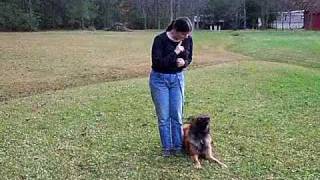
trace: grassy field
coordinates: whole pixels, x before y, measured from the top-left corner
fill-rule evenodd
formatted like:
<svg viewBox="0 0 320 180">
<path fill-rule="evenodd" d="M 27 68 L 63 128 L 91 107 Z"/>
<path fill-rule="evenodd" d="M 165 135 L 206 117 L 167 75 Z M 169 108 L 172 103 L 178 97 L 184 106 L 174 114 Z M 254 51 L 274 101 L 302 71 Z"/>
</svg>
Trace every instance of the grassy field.
<svg viewBox="0 0 320 180">
<path fill-rule="evenodd" d="M 18 33 L 0 33 L 0 73 L 0 101 L 2 101 L 31 95 L 52 90 L 61 90 L 69 87 L 82 86 L 102 82 L 120 80 L 136 77 L 145 77 L 149 72 L 151 64 L 150 54 L 153 37 L 159 32 L 153 31 L 138 31 L 129 33 L 125 32 L 119 33 L 98 31 L 96 32 L 69 32 L 64 31 L 60 32 Z M 218 63 L 242 59 L 241 55 L 225 51 L 224 47 L 228 45 L 223 37 L 229 38 L 226 33 L 221 37 L 217 34 L 212 37 L 207 33 L 195 33 L 196 38 L 195 45 L 195 65 L 198 66 Z M 210 47 L 214 45 L 214 50 Z"/>
<path fill-rule="evenodd" d="M 23 68 L 14 68 L 5 76 L 1 73 L 2 95 L 8 100 L 0 102 L 0 173 L 2 179 L 319 179 L 320 175 L 320 120 L 320 72 L 319 68 L 320 58 L 320 34 L 316 32 L 235 32 L 212 33 L 208 32 L 195 32 L 195 63 L 186 74 L 186 103 L 185 116 L 208 112 L 214 119 L 211 125 L 213 138 L 220 158 L 228 165 L 229 169 L 222 169 L 205 161 L 203 170 L 194 170 L 190 159 L 186 157 L 161 158 L 160 153 L 160 146 L 156 120 L 149 92 L 147 74 L 149 66 L 149 47 L 155 32 L 116 33 L 94 32 L 44 32 L 46 33 L 9 34 L 0 34 L 1 39 L 15 39 L 18 45 L 27 49 L 16 49 L 12 43 L 1 43 L 1 68 L 20 67 L 31 66 L 30 76 L 21 76 L 16 72 L 27 71 Z M 80 68 L 86 68 L 95 73 L 111 71 L 112 63 L 120 67 L 126 63 L 126 68 L 134 70 L 135 65 L 139 66 L 137 74 L 125 71 L 118 71 L 117 82 L 102 82 L 112 80 L 113 71 L 98 80 L 91 77 L 90 73 L 77 84 L 71 84 L 66 90 L 48 91 L 31 91 L 32 96 L 21 98 L 15 94 L 10 95 L 8 87 L 15 87 L 14 82 L 54 82 L 55 78 L 70 73 L 70 77 L 62 77 L 61 84 L 76 81 L 84 73 Z M 42 54 L 29 44 L 39 42 L 50 47 L 44 55 L 42 61 L 37 58 Z M 64 38 L 75 45 L 77 50 L 82 49 L 86 52 L 67 50 L 60 45 Z M 139 41 L 141 48 L 124 53 L 117 50 Z M 108 35 L 115 46 L 108 45 L 115 51 L 103 51 Z M 96 64 L 92 66 L 88 53 L 90 47 L 95 47 L 92 56 L 102 56 L 94 59 Z M 80 45 L 69 41 L 91 40 L 95 41 Z M 136 59 L 127 63 L 126 58 L 132 53 L 136 53 Z M 39 38 L 31 42 L 26 42 L 30 36 Z M 39 71 L 44 67 L 56 69 L 51 71 Z M 25 77 L 31 81 L 25 81 L 20 77 Z M 119 56 L 118 60 L 110 58 Z M 75 66 L 70 62 L 78 62 Z M 124 37 L 122 41 L 116 39 Z M 133 40 L 128 41 L 125 37 Z"/>
<path fill-rule="evenodd" d="M 235 37 L 237 43 L 230 48 L 237 52 L 254 57 L 255 59 L 271 61 L 276 62 L 280 62 L 305 66 L 315 68 L 320 68 L 320 50 L 319 32 L 311 31 L 308 32 L 304 31 L 291 32 L 285 31 L 281 32 L 273 31 L 269 32 L 243 32 L 239 34 L 239 36 Z"/>
</svg>

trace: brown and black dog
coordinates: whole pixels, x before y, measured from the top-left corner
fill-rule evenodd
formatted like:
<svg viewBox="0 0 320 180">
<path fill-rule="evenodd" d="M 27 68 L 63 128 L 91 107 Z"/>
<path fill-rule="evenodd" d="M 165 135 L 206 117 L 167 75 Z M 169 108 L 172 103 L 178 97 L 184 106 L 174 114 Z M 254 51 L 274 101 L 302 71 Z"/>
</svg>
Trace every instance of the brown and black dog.
<svg viewBox="0 0 320 180">
<path fill-rule="evenodd" d="M 188 118 L 191 122 L 183 125 L 184 137 L 183 141 L 185 150 L 190 156 L 194 163 L 194 167 L 198 169 L 201 168 L 201 164 L 199 160 L 200 156 L 210 161 L 213 161 L 217 163 L 221 166 L 224 167 L 228 167 L 223 163 L 221 162 L 216 158 L 213 155 L 212 139 L 210 133 L 210 117 L 207 115 L 201 115 L 197 116 Z"/>
</svg>

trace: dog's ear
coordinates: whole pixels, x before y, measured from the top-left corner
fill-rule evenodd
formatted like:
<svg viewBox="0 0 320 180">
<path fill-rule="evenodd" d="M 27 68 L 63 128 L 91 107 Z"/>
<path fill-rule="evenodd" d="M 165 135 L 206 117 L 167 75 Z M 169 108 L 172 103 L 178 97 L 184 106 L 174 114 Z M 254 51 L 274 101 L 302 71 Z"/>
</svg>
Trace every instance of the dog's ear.
<svg viewBox="0 0 320 180">
<path fill-rule="evenodd" d="M 197 118 L 200 120 L 210 121 L 208 120 L 210 120 L 210 116 L 208 115 L 201 115 Z"/>
<path fill-rule="evenodd" d="M 196 116 L 191 116 L 187 118 L 188 122 L 192 124 L 196 122 L 197 118 Z"/>
</svg>

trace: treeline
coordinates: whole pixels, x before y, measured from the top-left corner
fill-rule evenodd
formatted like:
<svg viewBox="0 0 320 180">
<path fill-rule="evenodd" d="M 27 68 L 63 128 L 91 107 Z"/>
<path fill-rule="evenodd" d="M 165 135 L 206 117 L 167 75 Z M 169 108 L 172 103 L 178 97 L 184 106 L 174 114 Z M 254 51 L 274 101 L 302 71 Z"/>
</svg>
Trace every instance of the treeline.
<svg viewBox="0 0 320 180">
<path fill-rule="evenodd" d="M 209 24 L 213 24 L 222 20 L 225 28 L 252 28 L 257 27 L 259 17 L 262 24 L 262 28 L 267 28 L 269 23 L 273 20 L 279 11 L 285 11 L 306 8 L 313 8 L 315 3 L 319 3 L 319 0 L 221 0 L 0 0 L 0 30 L 5 31 L 31 31 L 55 29 L 84 29 L 88 28 L 99 29 L 107 28 L 118 22 L 124 23 L 128 27 L 132 29 L 158 29 L 163 28 L 173 19 L 180 16 L 188 16 L 193 20 L 195 15 L 200 17 L 200 23 L 195 27 L 205 28 Z"/>
</svg>

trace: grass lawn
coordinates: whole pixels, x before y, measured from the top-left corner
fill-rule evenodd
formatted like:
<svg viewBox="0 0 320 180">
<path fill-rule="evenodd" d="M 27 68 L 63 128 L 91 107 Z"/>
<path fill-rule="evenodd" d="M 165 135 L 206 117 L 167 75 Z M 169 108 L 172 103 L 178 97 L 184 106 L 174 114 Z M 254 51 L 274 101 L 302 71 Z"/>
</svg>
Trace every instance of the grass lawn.
<svg viewBox="0 0 320 180">
<path fill-rule="evenodd" d="M 235 37 L 237 43 L 233 45 L 231 49 L 243 54 L 254 57 L 255 59 L 271 61 L 276 62 L 280 62 L 305 66 L 315 68 L 320 68 L 320 33 L 315 31 L 296 31 L 298 32 L 290 31 L 278 31 L 254 32 L 242 32 L 239 36 Z"/>
<path fill-rule="evenodd" d="M 148 88 L 148 79 L 142 72 L 137 79 L 130 75 L 123 76 L 123 80 L 93 84 L 88 79 L 87 86 L 79 86 L 56 91 L 48 91 L 44 93 L 0 102 L 0 173 L 3 179 L 210 179 L 318 179 L 320 175 L 320 140 L 320 88 L 319 51 L 320 34 L 315 32 L 239 32 L 238 36 L 233 36 L 233 32 L 214 33 L 206 32 L 195 32 L 195 64 L 186 74 L 186 97 L 185 116 L 208 112 L 213 118 L 211 128 L 213 137 L 219 156 L 230 168 L 222 169 L 205 161 L 203 169 L 199 170 L 193 169 L 191 160 L 187 157 L 161 158 L 160 153 L 160 145 L 156 119 Z M 1 63 L 6 64 L 6 57 L 12 58 L 7 67 L 15 63 L 14 58 L 19 55 L 6 49 L 1 49 Z M 155 32 L 147 32 L 144 39 L 135 40 L 148 47 Z M 103 38 L 107 33 L 97 32 L 93 35 L 89 33 L 80 37 L 87 38 L 94 36 Z M 48 38 L 52 34 L 38 33 L 30 35 Z M 73 68 L 67 72 L 75 75 L 83 73 Z M 45 63 L 33 65 L 35 61 L 27 63 L 35 67 L 42 68 Z M 63 74 L 67 70 L 57 68 L 57 74 Z M 298 39 L 310 39 L 300 45 Z M 0 36 L 21 35 L 17 34 L 0 34 Z M 62 32 L 59 37 L 72 32 Z M 76 36 L 82 32 L 77 32 L 71 36 Z M 140 53 L 147 55 L 147 50 Z M 285 52 L 290 52 L 290 59 Z M 114 33 L 111 37 L 121 35 Z M 143 32 L 135 32 L 142 36 Z M 11 51 L 19 51 L 12 47 Z M 117 49 L 122 47 L 119 42 Z M 103 62 L 102 58 L 97 67 Z M 107 64 L 106 69 L 111 70 Z M 29 73 L 35 74 L 34 70 Z M 71 54 L 69 59 L 73 59 Z"/>
<path fill-rule="evenodd" d="M 99 31 L 95 32 L 69 31 L 51 31 L 47 32 L 27 33 L 0 33 L 0 101 L 33 95 L 52 90 L 59 90 L 71 87 L 88 85 L 102 82 L 120 80 L 137 77 L 144 77 L 148 75 L 151 65 L 150 54 L 153 37 L 160 32 L 153 31 L 119 32 L 121 33 Z M 210 36 L 209 32 L 195 32 L 195 66 L 200 66 L 243 59 L 242 55 L 226 51 L 225 47 L 233 41 L 225 42 L 226 38 L 231 39 L 228 34 Z M 211 48 L 213 44 L 215 48 Z"/>
</svg>

